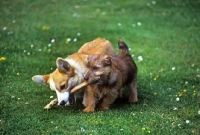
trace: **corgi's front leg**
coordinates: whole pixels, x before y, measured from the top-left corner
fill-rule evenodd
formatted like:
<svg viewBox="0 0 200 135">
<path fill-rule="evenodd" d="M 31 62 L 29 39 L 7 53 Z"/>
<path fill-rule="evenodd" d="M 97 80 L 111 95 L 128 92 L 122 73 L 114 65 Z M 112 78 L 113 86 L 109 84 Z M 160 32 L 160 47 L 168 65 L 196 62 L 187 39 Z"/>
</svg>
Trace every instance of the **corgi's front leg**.
<svg viewBox="0 0 200 135">
<path fill-rule="evenodd" d="M 53 100 L 48 104 L 43 108 L 48 110 L 49 109 L 52 109 L 50 108 L 58 103 L 58 99 L 57 98 Z"/>
</svg>

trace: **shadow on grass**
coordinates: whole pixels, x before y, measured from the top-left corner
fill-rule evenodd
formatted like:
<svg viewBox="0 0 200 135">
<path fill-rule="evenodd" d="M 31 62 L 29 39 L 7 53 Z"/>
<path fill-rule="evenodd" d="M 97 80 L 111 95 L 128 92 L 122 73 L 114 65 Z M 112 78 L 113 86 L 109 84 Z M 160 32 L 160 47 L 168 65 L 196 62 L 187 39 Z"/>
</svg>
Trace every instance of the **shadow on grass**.
<svg viewBox="0 0 200 135">
<path fill-rule="evenodd" d="M 153 94 L 149 92 L 141 91 L 138 94 L 138 102 L 136 103 L 129 103 L 129 95 L 128 90 L 124 90 L 126 91 L 123 91 L 123 95 L 122 98 L 117 98 L 113 104 L 111 104 L 110 109 L 111 110 L 121 110 L 119 109 L 126 110 L 128 108 L 130 108 L 130 106 L 134 108 L 140 107 L 147 103 L 150 104 L 154 104 L 152 103 L 156 101 L 154 100 L 157 100 Z M 66 115 L 66 113 L 82 113 L 83 109 L 85 108 L 83 104 L 82 103 L 83 98 L 78 96 L 76 104 L 72 105 L 65 106 L 61 106 L 57 105 L 51 108 L 49 111 L 52 111 L 56 113 L 60 113 L 63 112 L 63 115 Z M 95 112 L 97 112 L 100 110 L 96 109 Z M 64 109 L 64 113 L 63 111 Z"/>
</svg>

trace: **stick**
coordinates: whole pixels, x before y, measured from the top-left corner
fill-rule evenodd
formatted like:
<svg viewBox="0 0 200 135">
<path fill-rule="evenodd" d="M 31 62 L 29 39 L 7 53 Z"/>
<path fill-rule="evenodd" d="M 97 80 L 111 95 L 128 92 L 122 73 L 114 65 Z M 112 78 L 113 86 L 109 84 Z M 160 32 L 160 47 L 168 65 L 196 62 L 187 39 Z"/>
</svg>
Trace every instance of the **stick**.
<svg viewBox="0 0 200 135">
<path fill-rule="evenodd" d="M 72 89 L 71 89 L 70 93 L 74 93 L 85 87 L 91 83 L 88 82 L 85 82 L 81 83 L 81 84 L 76 86 Z"/>
</svg>

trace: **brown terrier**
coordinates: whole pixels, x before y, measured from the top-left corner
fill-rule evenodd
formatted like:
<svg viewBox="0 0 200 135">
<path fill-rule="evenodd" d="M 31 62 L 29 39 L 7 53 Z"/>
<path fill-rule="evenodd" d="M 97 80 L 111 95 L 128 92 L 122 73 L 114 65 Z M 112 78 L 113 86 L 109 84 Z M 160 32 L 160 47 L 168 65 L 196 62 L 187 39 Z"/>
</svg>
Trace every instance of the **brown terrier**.
<svg viewBox="0 0 200 135">
<path fill-rule="evenodd" d="M 87 65 L 86 63 L 87 69 L 84 75 L 85 83 L 83 83 L 71 90 L 71 94 L 72 93 L 88 85 L 87 88 L 85 95 L 86 96 L 85 101 L 83 101 L 84 104 L 86 108 L 82 111 L 87 112 L 93 112 L 96 107 L 102 110 L 106 110 L 109 109 L 110 104 L 114 102 L 117 97 L 121 95 L 121 90 L 123 86 L 128 86 L 128 87 L 130 91 L 129 102 L 134 103 L 138 101 L 137 94 L 137 67 L 131 56 L 129 52 L 128 47 L 125 42 L 121 41 L 118 42 L 119 51 L 120 51 L 118 55 L 114 56 L 102 55 L 89 55 Z"/>
</svg>

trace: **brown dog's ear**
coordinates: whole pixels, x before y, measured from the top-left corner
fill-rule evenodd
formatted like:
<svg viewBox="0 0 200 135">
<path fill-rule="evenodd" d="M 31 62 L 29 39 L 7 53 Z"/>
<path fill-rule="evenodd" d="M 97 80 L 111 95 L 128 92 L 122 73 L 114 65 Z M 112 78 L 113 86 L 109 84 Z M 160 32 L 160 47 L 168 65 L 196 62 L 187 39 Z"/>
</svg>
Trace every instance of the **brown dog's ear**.
<svg viewBox="0 0 200 135">
<path fill-rule="evenodd" d="M 116 71 L 111 71 L 109 79 L 109 85 L 111 85 L 115 83 L 118 77 L 118 73 L 114 72 Z"/>
<path fill-rule="evenodd" d="M 57 59 L 56 64 L 59 71 L 67 74 L 70 70 L 71 66 L 70 65 L 67 61 L 64 60 L 66 59 L 58 58 Z"/>
<path fill-rule="evenodd" d="M 111 65 L 111 60 L 110 56 L 106 55 L 104 57 L 104 64 L 107 65 Z"/>
<path fill-rule="evenodd" d="M 51 75 L 36 75 L 32 77 L 32 80 L 37 83 L 45 85 L 49 85 L 48 82 L 49 76 Z"/>
</svg>

